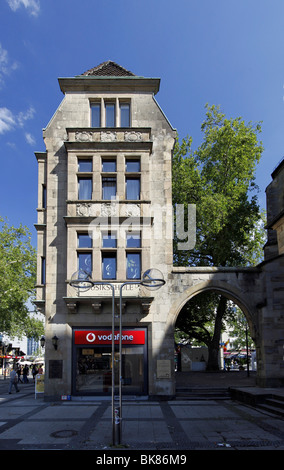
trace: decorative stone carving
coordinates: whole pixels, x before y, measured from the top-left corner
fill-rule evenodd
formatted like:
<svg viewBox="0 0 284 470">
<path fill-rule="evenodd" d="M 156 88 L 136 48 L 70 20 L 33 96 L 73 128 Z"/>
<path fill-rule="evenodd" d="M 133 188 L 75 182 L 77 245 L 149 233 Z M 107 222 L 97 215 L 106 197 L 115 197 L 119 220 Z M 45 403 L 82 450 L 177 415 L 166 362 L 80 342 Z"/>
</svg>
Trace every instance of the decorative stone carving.
<svg viewBox="0 0 284 470">
<path fill-rule="evenodd" d="M 136 142 L 140 141 L 142 140 L 142 136 L 141 132 L 130 131 L 126 131 L 124 135 L 124 137 L 125 141 Z"/>
<path fill-rule="evenodd" d="M 92 132 L 82 131 L 76 131 L 75 134 L 75 140 L 77 141 L 81 141 L 85 142 L 92 141 L 93 134 Z"/>
<path fill-rule="evenodd" d="M 115 142 L 117 140 L 117 136 L 116 132 L 112 131 L 102 131 L 101 134 L 101 141 L 108 142 Z"/>
<path fill-rule="evenodd" d="M 111 203 L 102 203 L 101 208 L 101 215 L 102 217 L 106 217 L 117 216 L 117 207 L 115 204 Z"/>
<path fill-rule="evenodd" d="M 88 203 L 80 203 L 76 205 L 76 215 L 84 217 L 86 217 L 90 216 L 90 206 L 92 206 Z"/>
<path fill-rule="evenodd" d="M 127 218 L 128 217 L 140 217 L 140 205 L 136 204 L 127 204 L 126 206 L 126 210 L 125 210 Z"/>
</svg>

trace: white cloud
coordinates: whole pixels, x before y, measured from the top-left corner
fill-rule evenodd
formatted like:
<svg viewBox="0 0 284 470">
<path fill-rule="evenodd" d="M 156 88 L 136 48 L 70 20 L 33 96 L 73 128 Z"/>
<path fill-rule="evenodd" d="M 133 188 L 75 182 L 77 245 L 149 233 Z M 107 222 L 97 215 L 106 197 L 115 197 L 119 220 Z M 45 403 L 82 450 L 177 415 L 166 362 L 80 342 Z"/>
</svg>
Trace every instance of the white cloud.
<svg viewBox="0 0 284 470">
<path fill-rule="evenodd" d="M 35 111 L 33 107 L 31 105 L 28 110 L 25 112 L 20 112 L 17 117 L 17 120 L 20 127 L 23 127 L 25 122 L 26 121 L 33 118 L 35 113 Z"/>
<path fill-rule="evenodd" d="M 29 133 L 25 133 L 25 136 L 27 143 L 31 145 L 35 145 L 36 142 L 33 136 Z"/>
<path fill-rule="evenodd" d="M 16 62 L 11 62 L 9 58 L 7 50 L 4 49 L 0 42 L 0 86 L 4 81 L 4 77 L 5 75 L 9 75 L 11 71 L 15 70 L 18 66 Z"/>
<path fill-rule="evenodd" d="M 16 123 L 15 117 L 14 117 L 12 112 L 8 109 L 4 107 L 5 108 L 0 108 L 0 134 L 2 134 L 11 130 L 15 127 Z"/>
<path fill-rule="evenodd" d="M 18 10 L 21 6 L 24 6 L 29 12 L 32 16 L 36 16 L 39 14 L 40 8 L 40 4 L 39 0 L 7 0 L 8 3 L 13 12 L 14 11 Z"/>
<path fill-rule="evenodd" d="M 33 118 L 35 113 L 34 107 L 30 106 L 27 111 L 17 114 L 13 114 L 8 108 L 4 107 L 0 108 L 0 135 L 20 127 L 20 128 L 24 127 L 25 122 Z M 26 134 L 26 138 L 27 142 L 31 143 L 32 137 L 30 134 Z"/>
</svg>

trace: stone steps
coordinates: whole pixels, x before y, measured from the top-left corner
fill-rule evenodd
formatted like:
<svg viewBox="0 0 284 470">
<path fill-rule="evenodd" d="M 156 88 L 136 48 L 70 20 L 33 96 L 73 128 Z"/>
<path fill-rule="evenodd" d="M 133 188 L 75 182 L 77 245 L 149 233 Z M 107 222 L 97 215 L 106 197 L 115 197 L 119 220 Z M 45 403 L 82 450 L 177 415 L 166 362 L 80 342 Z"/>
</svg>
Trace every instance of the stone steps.
<svg viewBox="0 0 284 470">
<path fill-rule="evenodd" d="M 183 399 L 196 400 L 212 400 L 229 399 L 230 397 L 229 389 L 222 387 L 202 387 L 190 388 L 176 388 L 176 400 L 180 399 L 185 400 Z"/>
</svg>

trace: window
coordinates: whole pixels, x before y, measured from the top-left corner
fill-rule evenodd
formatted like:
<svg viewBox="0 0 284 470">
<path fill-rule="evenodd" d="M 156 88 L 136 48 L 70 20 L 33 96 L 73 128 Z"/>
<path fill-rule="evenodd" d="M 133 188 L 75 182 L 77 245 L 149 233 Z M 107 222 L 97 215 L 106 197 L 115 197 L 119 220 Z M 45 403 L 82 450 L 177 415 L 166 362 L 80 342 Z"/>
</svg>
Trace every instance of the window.
<svg viewBox="0 0 284 470">
<path fill-rule="evenodd" d="M 42 208 L 45 209 L 46 209 L 46 186 L 44 183 L 42 186 Z"/>
<path fill-rule="evenodd" d="M 46 281 L 46 261 L 45 257 L 41 257 L 41 284 L 44 285 L 45 285 Z"/>
<path fill-rule="evenodd" d="M 83 172 L 92 172 L 92 159 L 78 159 L 78 172 L 82 173 Z"/>
<path fill-rule="evenodd" d="M 102 171 L 105 172 L 116 172 L 116 160 L 112 159 L 113 160 L 107 159 L 103 159 L 102 162 Z"/>
<path fill-rule="evenodd" d="M 129 279 L 140 279 L 141 275 L 141 253 L 127 252 L 126 255 L 126 278 Z"/>
<path fill-rule="evenodd" d="M 129 200 L 139 200 L 140 198 L 140 159 L 135 158 L 137 159 L 126 159 L 125 165 L 126 177 L 126 199 Z"/>
<path fill-rule="evenodd" d="M 129 248 L 141 248 L 141 238 L 140 233 L 134 233 L 130 232 L 126 234 L 126 247 Z"/>
<path fill-rule="evenodd" d="M 110 103 L 106 102 L 105 107 L 105 117 L 106 121 L 105 123 L 105 127 L 115 127 L 115 103 Z"/>
<path fill-rule="evenodd" d="M 91 126 L 94 127 L 101 127 L 101 104 L 99 103 L 92 103 L 91 106 Z"/>
<path fill-rule="evenodd" d="M 127 159 L 126 162 L 126 171 L 127 173 L 132 172 L 140 172 L 140 160 L 138 159 Z"/>
<path fill-rule="evenodd" d="M 103 177 L 102 180 L 102 199 L 105 200 L 109 200 L 116 197 L 116 177 Z"/>
<path fill-rule="evenodd" d="M 78 233 L 77 236 L 77 261 L 79 271 L 81 269 L 91 275 L 92 273 L 92 239 L 89 235 L 89 234 L 85 232 L 86 233 Z M 87 251 L 88 247 L 90 250 Z"/>
<path fill-rule="evenodd" d="M 123 127 L 130 127 L 130 104 L 128 103 L 120 103 L 120 126 Z"/>
<path fill-rule="evenodd" d="M 92 159 L 83 159 L 79 158 L 78 161 L 78 199 L 81 200 L 88 200 L 92 199 Z"/>
<path fill-rule="evenodd" d="M 102 244 L 103 248 L 116 248 L 117 246 L 117 241 L 116 236 L 110 233 L 105 233 L 107 234 L 102 234 Z"/>
<path fill-rule="evenodd" d="M 130 101 L 127 102 L 124 98 L 121 102 L 118 98 L 114 99 L 106 99 L 102 98 L 100 101 L 90 102 L 91 116 L 91 127 L 104 127 L 108 128 L 121 127 L 129 128 L 131 125 L 131 108 Z"/>
<path fill-rule="evenodd" d="M 116 279 L 116 253 L 109 253 L 103 252 L 102 255 L 102 278 L 103 280 L 112 279 Z"/>
<path fill-rule="evenodd" d="M 79 234 L 78 235 L 78 248 L 92 248 L 92 239 L 89 235 L 88 233 L 81 233 Z"/>
<path fill-rule="evenodd" d="M 77 253 L 78 265 L 78 270 L 82 269 L 84 271 L 91 275 L 92 273 L 92 252 L 79 252 Z"/>
<path fill-rule="evenodd" d="M 140 198 L 140 176 L 139 178 L 131 177 L 127 177 L 126 180 L 126 199 L 129 200 L 139 200 Z"/>
<path fill-rule="evenodd" d="M 90 178 L 78 177 L 78 199 L 81 200 L 88 200 L 92 199 L 92 178 Z"/>
</svg>

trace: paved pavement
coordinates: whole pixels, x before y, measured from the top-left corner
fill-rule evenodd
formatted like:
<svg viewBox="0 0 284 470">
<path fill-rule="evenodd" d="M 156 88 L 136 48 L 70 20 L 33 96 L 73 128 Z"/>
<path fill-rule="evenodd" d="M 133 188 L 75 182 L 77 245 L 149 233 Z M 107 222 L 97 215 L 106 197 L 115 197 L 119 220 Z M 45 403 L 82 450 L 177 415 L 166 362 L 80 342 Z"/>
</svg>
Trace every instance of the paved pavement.
<svg viewBox="0 0 284 470">
<path fill-rule="evenodd" d="M 9 380 L 0 380 L 0 450 L 94 450 L 112 453 L 119 448 L 120 452 L 133 450 L 163 452 L 202 450 L 284 450 L 284 420 L 266 412 L 262 412 L 252 407 L 229 399 L 152 401 L 148 400 L 141 401 L 125 400 L 122 407 L 122 445 L 115 448 L 111 446 L 112 427 L 111 420 L 111 402 L 105 399 L 72 401 L 48 402 L 39 397 L 35 398 L 34 383 L 19 384 L 20 392 L 8 394 Z"/>
</svg>

